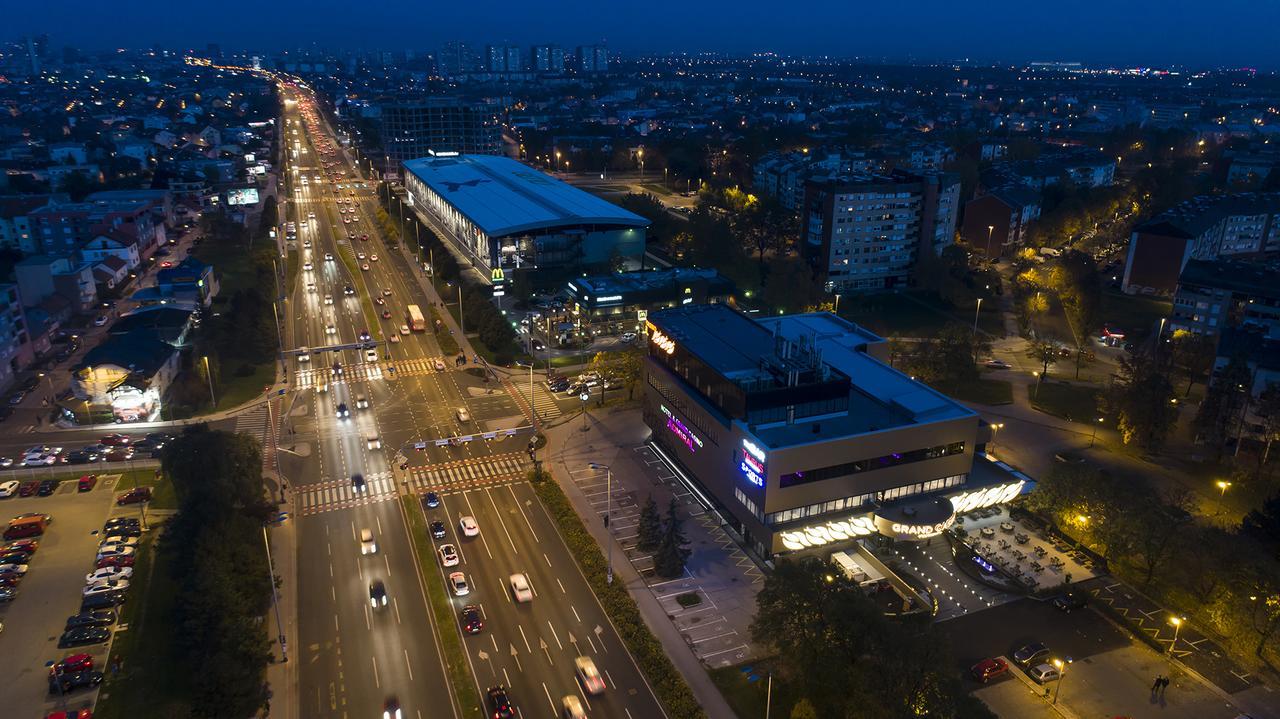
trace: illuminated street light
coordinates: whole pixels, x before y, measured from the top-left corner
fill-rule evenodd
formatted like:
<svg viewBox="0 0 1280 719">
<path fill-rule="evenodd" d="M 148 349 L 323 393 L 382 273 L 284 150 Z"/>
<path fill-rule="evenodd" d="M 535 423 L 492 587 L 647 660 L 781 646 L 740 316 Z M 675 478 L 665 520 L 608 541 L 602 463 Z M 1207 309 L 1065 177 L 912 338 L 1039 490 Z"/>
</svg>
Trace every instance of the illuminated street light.
<svg viewBox="0 0 1280 719">
<path fill-rule="evenodd" d="M 1172 616 L 1169 619 L 1169 623 L 1175 627 L 1175 633 L 1169 651 L 1172 654 L 1176 645 L 1181 625 L 1186 621 L 1186 617 Z"/>
<path fill-rule="evenodd" d="M 1104 417 L 1098 417 L 1095 424 L 1094 424 L 1089 447 L 1092 448 L 1095 443 L 1098 426 L 1104 422 Z"/>
</svg>

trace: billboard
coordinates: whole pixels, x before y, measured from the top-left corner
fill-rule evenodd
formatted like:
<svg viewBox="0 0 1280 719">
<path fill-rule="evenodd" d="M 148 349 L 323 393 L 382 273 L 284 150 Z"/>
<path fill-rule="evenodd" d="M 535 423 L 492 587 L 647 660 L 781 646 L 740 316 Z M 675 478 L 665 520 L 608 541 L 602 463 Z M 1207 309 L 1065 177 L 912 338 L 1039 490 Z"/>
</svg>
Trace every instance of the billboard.
<svg viewBox="0 0 1280 719">
<path fill-rule="evenodd" d="M 232 189 L 227 191 L 227 199 L 228 205 L 253 205 L 259 203 L 259 196 L 257 188 L 241 188 L 239 189 Z"/>
</svg>

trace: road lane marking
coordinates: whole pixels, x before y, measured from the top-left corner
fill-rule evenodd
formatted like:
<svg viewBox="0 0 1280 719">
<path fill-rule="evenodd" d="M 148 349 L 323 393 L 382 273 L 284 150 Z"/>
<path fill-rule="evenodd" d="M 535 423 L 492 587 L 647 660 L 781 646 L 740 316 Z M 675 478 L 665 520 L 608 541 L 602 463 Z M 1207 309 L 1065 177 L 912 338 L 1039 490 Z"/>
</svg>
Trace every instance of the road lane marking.
<svg viewBox="0 0 1280 719">
<path fill-rule="evenodd" d="M 380 679 L 377 667 L 376 656 L 371 657 L 372 661 L 375 680 L 375 685 L 380 689 Z"/>
<path fill-rule="evenodd" d="M 560 588 L 562 592 L 563 593 L 567 594 L 567 592 L 560 579 L 557 577 L 556 581 Z"/>
<path fill-rule="evenodd" d="M 576 611 L 576 606 L 575 608 L 572 604 L 571 606 L 571 610 L 574 615 L 575 619 L 576 620 L 580 623 L 581 623 L 581 619 Z"/>
<path fill-rule="evenodd" d="M 519 510 L 522 516 L 525 520 L 530 532 L 536 543 L 540 542 L 538 536 L 514 491 L 513 485 L 508 484 L 507 487 L 512 497 L 514 503 Z"/>
<path fill-rule="evenodd" d="M 557 634 L 550 620 L 548 620 L 547 623 L 552 634 L 557 644 L 559 649 L 563 650 L 563 645 L 559 639 Z"/>
<path fill-rule="evenodd" d="M 532 653 L 531 647 L 525 634 L 522 624 L 518 624 L 519 631 L 526 646 L 527 653 Z"/>
<path fill-rule="evenodd" d="M 556 707 L 545 682 L 541 682 L 543 688 L 553 713 L 555 712 Z"/>
<path fill-rule="evenodd" d="M 408 670 L 410 680 L 413 681 L 412 665 L 410 661 L 408 653 L 407 648 L 403 650 L 406 663 L 406 666 Z"/>
<path fill-rule="evenodd" d="M 490 559 L 494 558 L 487 544 L 487 541 L 485 537 L 485 533 L 483 531 L 479 533 L 479 537 Z M 469 510 L 472 517 L 474 518 L 475 514 L 469 498 L 470 491 L 463 492 L 463 498 Z"/>
<path fill-rule="evenodd" d="M 516 547 L 499 509 L 496 504 L 489 489 L 485 488 L 485 493 L 494 509 L 499 522 L 505 533 L 514 553 L 519 554 L 519 550 Z"/>
</svg>

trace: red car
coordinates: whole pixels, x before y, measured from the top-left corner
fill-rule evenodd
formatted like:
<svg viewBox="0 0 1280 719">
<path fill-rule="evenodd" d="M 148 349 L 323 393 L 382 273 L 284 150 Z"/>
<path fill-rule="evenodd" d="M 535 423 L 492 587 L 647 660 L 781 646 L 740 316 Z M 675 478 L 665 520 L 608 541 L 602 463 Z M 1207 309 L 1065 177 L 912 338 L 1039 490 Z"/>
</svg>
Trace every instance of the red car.
<svg viewBox="0 0 1280 719">
<path fill-rule="evenodd" d="M 93 657 L 89 654 L 83 653 L 69 655 L 49 669 L 51 674 L 60 670 L 64 673 L 69 673 L 90 670 L 94 669 L 94 664 Z"/>
<path fill-rule="evenodd" d="M 134 455 L 134 448 L 126 446 L 116 446 L 110 448 L 103 456 L 103 460 L 108 462 L 125 461 L 131 459 Z"/>
<path fill-rule="evenodd" d="M 96 483 L 97 477 L 96 475 L 85 475 L 80 478 L 78 482 L 78 492 L 87 492 L 92 490 Z"/>
<path fill-rule="evenodd" d="M 39 488 L 40 482 L 36 480 L 23 482 L 19 487 L 18 494 L 21 497 L 27 497 L 35 495 Z"/>
<path fill-rule="evenodd" d="M 973 678 L 979 682 L 984 684 L 1008 673 L 1008 666 L 1004 659 L 998 657 L 986 659 L 976 664 L 970 669 L 970 673 Z"/>
<path fill-rule="evenodd" d="M 100 441 L 102 444 L 110 446 L 123 446 L 127 445 L 131 442 L 131 438 L 129 436 L 117 433 L 112 433 L 102 437 Z"/>
<path fill-rule="evenodd" d="M 7 553 L 11 551 L 19 551 L 31 554 L 35 552 L 39 546 L 39 541 L 34 539 L 21 539 L 6 543 L 2 549 L 0 549 L 0 554 Z"/>
<path fill-rule="evenodd" d="M 360 238 L 363 241 L 368 241 L 370 237 L 366 234 L 362 234 Z"/>
<path fill-rule="evenodd" d="M 125 505 L 150 501 L 152 495 L 151 487 L 137 487 L 126 492 L 117 498 L 117 505 Z"/>
<path fill-rule="evenodd" d="M 92 719 L 93 715 L 92 710 L 85 708 L 85 709 L 62 711 L 58 711 L 51 714 L 47 715 L 46 719 Z"/>
<path fill-rule="evenodd" d="M 101 558 L 97 561 L 95 568 L 99 569 L 107 567 L 132 567 L 134 564 L 134 555 L 112 555 Z"/>
</svg>

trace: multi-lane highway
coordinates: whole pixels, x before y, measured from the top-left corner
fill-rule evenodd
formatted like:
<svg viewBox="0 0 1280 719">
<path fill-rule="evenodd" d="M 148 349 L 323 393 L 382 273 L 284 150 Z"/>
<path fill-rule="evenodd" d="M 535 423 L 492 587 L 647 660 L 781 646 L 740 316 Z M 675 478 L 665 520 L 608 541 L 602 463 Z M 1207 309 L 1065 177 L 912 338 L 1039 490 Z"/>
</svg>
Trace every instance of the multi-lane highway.
<svg viewBox="0 0 1280 719">
<path fill-rule="evenodd" d="M 398 496 L 437 492 L 441 506 L 428 509 L 416 501 L 411 506 L 446 525 L 446 537 L 434 541 L 457 546 L 460 565 L 445 569 L 432 557 L 437 582 L 456 570 L 466 574 L 471 593 L 451 599 L 456 613 L 469 604 L 479 607 L 486 627 L 463 640 L 480 692 L 494 685 L 509 686 L 520 717 L 560 716 L 564 696 L 576 695 L 592 717 L 655 717 L 663 714 L 525 478 L 524 438 L 437 445 L 436 440 L 525 426 L 529 421 L 505 390 L 443 356 L 432 332 L 400 335 L 407 304 L 428 308 L 436 298 L 425 293 L 410 264 L 383 243 L 375 228 L 376 188 L 360 182 L 304 90 L 286 86 L 286 153 L 299 152 L 286 163 L 290 214 L 301 226 L 287 249 L 298 252 L 303 267 L 285 302 L 287 347 L 309 347 L 310 358 L 288 357 L 292 391 L 285 403 L 281 465 L 290 486 L 298 527 L 300 706 L 303 717 L 375 716 L 389 697 L 396 697 L 406 717 L 463 715 L 445 680 L 438 640 L 442 632 L 461 632 L 459 624 L 437 625 L 428 609 Z M 574 659 L 592 657 L 607 685 L 603 695 L 589 695 L 574 677 Z M 525 574 L 535 596 L 531 602 L 516 602 L 508 585 L 511 574 Z M 373 356 L 356 347 L 330 353 L 316 348 L 358 344 L 365 331 L 378 346 Z M 457 525 L 463 515 L 476 518 L 480 535 L 464 538 Z M 388 600 L 386 606 L 371 607 L 370 585 L 382 581 Z M 378 552 L 361 555 L 360 530 L 372 530 Z M 392 463 L 397 451 L 406 453 L 410 469 L 394 473 Z M 415 442 L 427 442 L 426 451 L 413 451 Z"/>
</svg>

